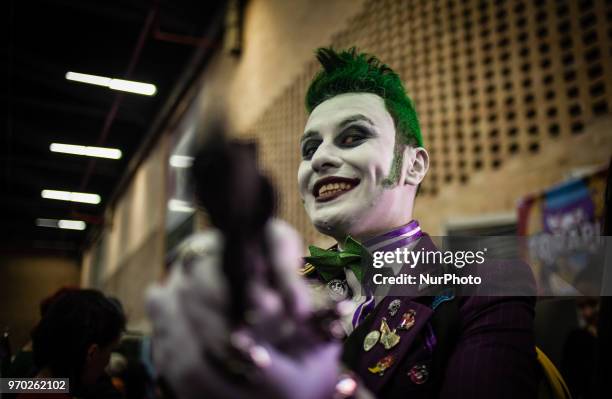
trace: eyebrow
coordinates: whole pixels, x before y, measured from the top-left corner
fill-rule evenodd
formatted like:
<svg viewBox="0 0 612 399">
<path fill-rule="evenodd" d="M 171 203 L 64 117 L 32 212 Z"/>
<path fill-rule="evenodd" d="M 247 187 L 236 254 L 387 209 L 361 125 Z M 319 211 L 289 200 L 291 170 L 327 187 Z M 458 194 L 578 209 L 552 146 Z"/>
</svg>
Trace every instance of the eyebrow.
<svg viewBox="0 0 612 399">
<path fill-rule="evenodd" d="M 345 119 L 341 122 L 339 123 L 338 127 L 343 127 L 351 123 L 359 121 L 364 121 L 373 126 L 375 126 L 371 119 L 370 119 L 364 115 L 360 114 L 356 114 Z"/>
<path fill-rule="evenodd" d="M 318 137 L 320 136 L 318 131 L 310 130 L 306 132 L 305 132 L 301 138 L 300 141 L 300 143 L 302 143 L 307 140 L 314 137 Z"/>
<path fill-rule="evenodd" d="M 355 114 L 341 121 L 337 126 L 341 128 L 352 123 L 360 121 L 364 121 L 372 126 L 375 126 L 371 119 L 370 119 L 364 115 L 360 114 Z M 302 143 L 308 139 L 313 137 L 320 136 L 319 132 L 314 130 L 309 130 L 304 133 L 299 142 Z"/>
</svg>

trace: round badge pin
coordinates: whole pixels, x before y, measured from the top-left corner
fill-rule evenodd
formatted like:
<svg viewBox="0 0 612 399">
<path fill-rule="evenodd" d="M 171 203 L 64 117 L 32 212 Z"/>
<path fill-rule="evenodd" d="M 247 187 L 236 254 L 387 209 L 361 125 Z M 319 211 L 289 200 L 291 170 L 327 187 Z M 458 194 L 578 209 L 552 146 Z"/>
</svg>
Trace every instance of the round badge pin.
<svg viewBox="0 0 612 399">
<path fill-rule="evenodd" d="M 413 383 L 417 385 L 424 384 L 428 380 L 429 376 L 429 372 L 427 366 L 423 364 L 419 364 L 414 366 L 409 370 L 408 375 Z"/>
<path fill-rule="evenodd" d="M 401 301 L 398 299 L 396 299 L 389 303 L 388 309 L 389 315 L 392 317 L 396 315 L 401 305 Z"/>
<path fill-rule="evenodd" d="M 337 301 L 341 301 L 347 298 L 348 294 L 348 285 L 346 280 L 336 279 L 331 279 L 327 284 L 329 296 L 330 296 L 332 300 Z"/>
<path fill-rule="evenodd" d="M 399 330 L 409 330 L 415 323 L 416 310 L 410 309 L 407 312 L 402 315 L 402 318 L 400 324 L 397 328 Z"/>
</svg>

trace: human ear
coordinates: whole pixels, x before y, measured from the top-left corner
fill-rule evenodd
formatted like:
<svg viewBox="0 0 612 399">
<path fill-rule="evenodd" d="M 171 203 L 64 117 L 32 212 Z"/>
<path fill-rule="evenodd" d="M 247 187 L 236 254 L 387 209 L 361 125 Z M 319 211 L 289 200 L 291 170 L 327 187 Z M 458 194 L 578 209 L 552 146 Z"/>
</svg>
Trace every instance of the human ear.
<svg viewBox="0 0 612 399">
<path fill-rule="evenodd" d="M 422 182 L 429 168 L 429 155 L 425 149 L 421 147 L 406 146 L 404 150 L 404 177 L 403 182 L 406 184 L 416 186 Z"/>
<path fill-rule="evenodd" d="M 87 351 L 86 362 L 89 363 L 93 361 L 94 361 L 100 350 L 100 347 L 96 344 L 92 344 L 88 347 Z"/>
</svg>

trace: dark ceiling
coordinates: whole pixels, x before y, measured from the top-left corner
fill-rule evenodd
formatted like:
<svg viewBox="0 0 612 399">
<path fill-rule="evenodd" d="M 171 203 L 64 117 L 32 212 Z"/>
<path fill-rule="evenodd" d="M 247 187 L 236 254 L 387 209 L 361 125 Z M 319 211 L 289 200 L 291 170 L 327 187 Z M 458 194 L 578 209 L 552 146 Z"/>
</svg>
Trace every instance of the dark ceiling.
<svg viewBox="0 0 612 399">
<path fill-rule="evenodd" d="M 2 36 L 0 99 L 1 142 L 0 147 L 1 177 L 0 218 L 2 225 L 0 236 L 0 251 L 37 252 L 57 251 L 77 256 L 89 231 L 101 222 L 104 209 L 122 177 L 130 160 L 142 144 L 159 112 L 168 105 L 170 94 L 192 64 L 198 45 L 210 46 L 210 25 L 222 15 L 223 3 L 198 0 L 172 0 L 150 1 L 139 0 L 109 1 L 60 0 L 38 1 L 9 0 L 2 3 L 3 26 L 6 30 Z M 65 80 L 65 74 L 69 71 L 154 83 L 158 93 L 152 97 L 114 91 L 107 88 Z M 109 160 L 49 152 L 51 142 L 120 148 L 123 153 L 122 160 Z M 97 205 L 80 204 L 40 198 L 43 189 L 98 193 L 103 201 Z M 77 219 L 89 222 L 86 231 L 63 230 L 35 226 L 36 218 Z"/>
</svg>

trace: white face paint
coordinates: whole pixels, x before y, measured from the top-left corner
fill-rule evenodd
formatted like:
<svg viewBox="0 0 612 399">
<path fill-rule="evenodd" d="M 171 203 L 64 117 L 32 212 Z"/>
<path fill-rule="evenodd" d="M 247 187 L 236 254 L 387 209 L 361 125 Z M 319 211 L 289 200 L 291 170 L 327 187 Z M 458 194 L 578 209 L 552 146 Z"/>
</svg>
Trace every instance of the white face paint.
<svg viewBox="0 0 612 399">
<path fill-rule="evenodd" d="M 408 190 L 403 183 L 393 187 L 385 188 L 383 183 L 390 173 L 394 155 L 395 133 L 394 121 L 386 109 L 383 99 L 377 95 L 366 93 L 348 93 L 336 96 L 318 105 L 310 114 L 301 143 L 302 160 L 298 173 L 298 183 L 306 211 L 315 227 L 322 233 L 333 237 L 340 241 L 348 234 L 361 239 L 410 222 L 414 187 Z"/>
</svg>

